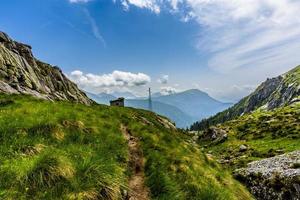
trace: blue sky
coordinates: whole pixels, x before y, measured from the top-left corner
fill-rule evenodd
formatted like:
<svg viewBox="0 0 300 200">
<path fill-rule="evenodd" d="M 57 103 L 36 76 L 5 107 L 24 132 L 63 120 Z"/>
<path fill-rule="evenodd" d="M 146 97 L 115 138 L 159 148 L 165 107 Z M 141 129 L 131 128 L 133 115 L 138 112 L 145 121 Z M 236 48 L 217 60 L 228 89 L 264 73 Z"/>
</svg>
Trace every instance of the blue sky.
<svg viewBox="0 0 300 200">
<path fill-rule="evenodd" d="M 259 83 L 268 77 L 276 76 L 300 64 L 300 2 L 293 0 L 214 0 L 208 1 L 200 0 L 49 0 L 1 0 L 0 30 L 6 32 L 14 39 L 31 45 L 35 56 L 44 61 L 62 68 L 63 72 L 84 89 L 95 93 L 105 91 L 130 91 L 138 95 L 144 95 L 147 91 L 147 87 L 151 86 L 156 91 L 171 92 L 197 88 L 207 92 L 214 97 L 226 101 L 235 101 L 252 91 Z"/>
</svg>

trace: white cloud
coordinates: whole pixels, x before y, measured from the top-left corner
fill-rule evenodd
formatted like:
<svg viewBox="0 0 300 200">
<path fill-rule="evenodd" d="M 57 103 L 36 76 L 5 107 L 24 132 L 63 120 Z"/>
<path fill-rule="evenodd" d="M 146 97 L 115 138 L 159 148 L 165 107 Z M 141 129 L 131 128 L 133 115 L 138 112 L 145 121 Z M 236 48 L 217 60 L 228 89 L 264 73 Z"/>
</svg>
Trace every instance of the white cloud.
<svg viewBox="0 0 300 200">
<path fill-rule="evenodd" d="M 162 95 L 166 95 L 178 93 L 179 92 L 178 89 L 175 88 L 170 86 L 165 86 L 167 87 L 162 87 L 160 88 L 160 92 Z"/>
<path fill-rule="evenodd" d="M 206 50 L 211 52 L 211 58 L 208 66 L 217 71 L 227 73 L 238 68 L 249 67 L 266 67 L 266 64 L 262 65 L 266 59 L 271 58 L 277 60 L 283 56 L 287 57 L 292 55 L 287 54 L 289 49 L 295 52 L 300 52 L 300 17 L 296 14 L 300 12 L 300 1 L 286 0 L 275 1 L 269 0 L 256 0 L 234 1 L 217 0 L 215 1 L 210 1 L 210 4 L 196 4 L 194 12 L 198 13 L 196 20 L 203 25 L 207 26 L 205 34 L 200 38 L 198 46 L 199 50 Z M 287 58 L 284 62 L 272 62 L 274 69 L 281 64 L 285 64 L 288 69 L 290 66 L 291 62 Z M 209 6 L 216 8 L 217 12 L 210 12 Z M 201 11 L 208 9 L 208 11 L 201 14 Z M 298 58 L 293 65 L 300 61 Z"/>
<path fill-rule="evenodd" d="M 129 9 L 129 5 L 133 5 L 140 8 L 145 8 L 150 10 L 157 14 L 160 13 L 160 6 L 156 0 L 119 0 L 123 6 L 125 10 L 127 10 Z M 115 2 L 118 0 L 112 0 Z"/>
<path fill-rule="evenodd" d="M 91 1 L 93 0 L 69 0 L 70 3 L 86 3 Z"/>
<path fill-rule="evenodd" d="M 300 0 L 133 0 L 118 0 L 127 2 L 128 7 L 133 6 L 151 10 L 155 7 L 161 12 L 166 11 L 178 16 L 180 20 L 185 21 L 193 20 L 199 24 L 199 33 L 196 37 L 195 45 L 199 52 L 208 55 L 208 67 L 216 74 L 223 74 L 227 79 L 220 77 L 223 80 L 216 81 L 219 85 L 215 84 L 215 89 L 222 88 L 224 92 L 217 95 L 227 97 L 244 95 L 250 90 L 233 88 L 228 86 L 249 84 L 257 85 L 267 77 L 276 76 L 300 63 Z M 221 82 L 227 82 L 226 87 L 219 83 Z"/>
<path fill-rule="evenodd" d="M 158 83 L 163 84 L 167 84 L 169 80 L 169 75 L 164 75 L 160 77 L 157 81 Z"/>
<path fill-rule="evenodd" d="M 113 71 L 112 73 L 99 75 L 88 73 L 89 74 L 85 74 L 82 72 L 77 70 L 72 72 L 71 73 L 68 77 L 82 88 L 85 89 L 97 90 L 98 89 L 108 89 L 113 87 L 124 88 L 132 87 L 137 86 L 141 86 L 146 84 L 150 82 L 151 78 L 147 75 L 142 73 L 135 73 L 119 71 Z"/>
<path fill-rule="evenodd" d="M 131 5 L 152 10 L 159 10 L 166 9 L 180 16 L 181 20 L 186 21 L 193 19 L 198 22 L 200 29 L 197 46 L 200 52 L 210 52 L 210 58 L 208 62 L 209 67 L 219 72 L 226 73 L 239 68 L 246 67 L 265 67 L 260 64 L 267 57 L 277 60 L 283 57 L 288 57 L 288 52 L 300 52 L 300 1 L 292 0 L 119 0 L 125 2 L 127 6 Z M 282 59 L 280 64 L 285 64 L 287 68 L 292 63 L 288 60 L 283 61 Z M 294 59 L 293 65 L 300 61 L 300 53 L 298 53 L 298 59 Z M 272 63 L 274 67 L 280 65 L 276 63 Z"/>
</svg>

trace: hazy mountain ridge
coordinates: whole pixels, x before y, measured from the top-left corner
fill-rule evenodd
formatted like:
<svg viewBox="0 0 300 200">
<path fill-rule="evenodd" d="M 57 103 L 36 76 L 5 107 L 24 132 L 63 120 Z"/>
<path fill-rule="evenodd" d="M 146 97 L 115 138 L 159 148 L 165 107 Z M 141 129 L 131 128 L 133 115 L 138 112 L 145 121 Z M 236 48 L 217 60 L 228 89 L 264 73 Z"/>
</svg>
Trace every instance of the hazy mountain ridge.
<svg viewBox="0 0 300 200">
<path fill-rule="evenodd" d="M 227 108 L 231 105 L 233 104 L 229 103 L 224 103 L 217 100 L 211 97 L 206 93 L 197 89 L 190 89 L 192 90 L 187 90 L 182 92 L 168 95 L 164 95 L 157 97 L 153 98 L 153 100 L 158 101 L 178 107 L 180 109 L 194 118 L 199 120 L 205 117 L 208 117 L 218 112 Z"/>
<path fill-rule="evenodd" d="M 93 94 L 95 93 L 85 92 L 88 97 L 92 99 L 96 102 L 100 104 L 109 105 L 110 101 L 114 99 L 116 99 L 116 97 L 110 94 L 105 93 Z"/>
<path fill-rule="evenodd" d="M 212 98 L 208 94 L 196 89 L 193 89 L 182 92 L 168 95 L 163 95 L 159 93 L 153 93 L 157 94 L 152 97 L 153 111 L 159 114 L 163 115 L 167 117 L 176 123 L 177 127 L 184 128 L 188 127 L 194 122 L 202 118 L 210 116 L 216 113 L 229 107 L 232 104 L 223 103 Z M 126 106 L 148 110 L 149 109 L 148 102 L 147 98 L 138 98 L 134 99 L 126 99 L 125 104 Z M 90 93 L 86 93 L 90 98 L 101 104 L 109 105 L 109 101 L 116 98 L 121 96 L 114 96 L 110 94 L 102 93 L 97 95 Z"/>
<path fill-rule="evenodd" d="M 193 118 L 178 108 L 174 106 L 160 102 L 156 101 L 152 101 L 152 103 L 153 111 L 159 114 L 167 117 L 171 120 L 176 123 L 177 127 L 184 128 L 188 127 L 192 122 L 196 120 L 197 119 Z M 104 93 L 96 94 L 91 93 L 87 93 L 87 96 L 95 101 L 100 104 L 109 105 L 109 101 L 118 98 L 114 96 L 109 94 Z M 130 107 L 147 110 L 149 109 L 149 101 L 146 99 L 125 99 L 125 106 Z"/>
<path fill-rule="evenodd" d="M 152 101 L 152 108 L 155 113 L 162 115 L 167 117 L 174 122 L 175 122 L 176 126 L 180 128 L 185 128 L 189 126 L 195 119 L 175 106 L 164 103 L 157 101 Z M 149 109 L 149 105 L 148 100 L 132 99 L 128 99 L 126 100 L 125 101 L 125 105 L 130 107 L 148 110 Z"/>
<path fill-rule="evenodd" d="M 38 60 L 32 54 L 30 46 L 12 40 L 7 34 L 0 32 L 0 91 L 4 93 L 29 94 L 41 98 L 52 100 L 65 100 L 87 104 L 91 104 L 92 102 L 77 86 L 66 77 L 58 67 L 54 67 Z"/>
<path fill-rule="evenodd" d="M 249 113 L 257 109 L 262 109 L 271 110 L 280 107 L 288 105 L 300 101 L 300 66 L 295 67 L 295 68 L 284 74 L 274 78 L 268 79 L 264 82 L 251 94 L 244 98 L 232 107 L 214 116 L 196 123 L 191 126 L 191 129 L 194 130 L 204 129 L 211 125 L 215 125 L 219 123 L 222 123 L 235 118 L 246 113 Z"/>
</svg>

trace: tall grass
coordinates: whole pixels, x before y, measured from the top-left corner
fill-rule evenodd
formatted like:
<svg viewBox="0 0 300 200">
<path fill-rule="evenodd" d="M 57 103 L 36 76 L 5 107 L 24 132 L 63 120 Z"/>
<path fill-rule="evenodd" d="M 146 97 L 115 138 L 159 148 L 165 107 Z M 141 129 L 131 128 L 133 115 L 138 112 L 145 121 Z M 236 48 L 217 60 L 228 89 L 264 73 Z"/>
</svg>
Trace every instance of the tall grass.
<svg viewBox="0 0 300 200">
<path fill-rule="evenodd" d="M 234 180 L 228 172 L 223 170 L 217 165 L 215 161 L 210 160 L 200 151 L 198 146 L 188 143 L 184 135 L 174 130 L 165 128 L 165 125 L 159 123 L 155 115 L 148 112 L 144 112 L 139 115 L 140 119 L 140 123 L 129 123 L 129 129 L 133 134 L 141 139 L 146 163 L 146 169 L 147 183 L 151 191 L 153 199 L 176 200 L 176 199 L 203 200 L 209 200 L 213 199 L 217 200 L 238 199 L 251 199 L 251 197 L 244 187 Z M 155 126 L 145 126 L 142 119 L 146 119 Z"/>
<path fill-rule="evenodd" d="M 81 105 L 70 104 L 61 102 L 52 103 L 34 99 L 30 97 L 8 96 L 3 95 L 0 102 L 10 102 L 1 104 L 0 113 L 0 140 L 1 144 L 0 149 L 0 199 L 116 199 L 120 197 L 122 189 L 126 187 L 126 182 L 127 178 L 125 172 L 126 168 L 127 152 L 125 141 L 117 128 L 112 127 L 118 127 L 118 118 L 114 119 L 110 112 L 106 108 L 99 106 L 88 107 Z"/>
<path fill-rule="evenodd" d="M 127 108 L 116 108 L 98 105 L 88 106 L 63 102 L 51 102 L 35 99 L 29 96 L 7 95 L 0 95 L 0 199 L 88 199 L 92 200 L 101 199 L 115 200 L 122 199 L 128 190 L 128 179 L 131 173 L 128 167 L 128 146 L 120 131 L 120 125 L 125 124 L 132 133 L 140 138 L 142 149 L 144 153 L 146 164 L 145 168 L 146 182 L 151 191 L 151 199 L 250 199 L 248 192 L 227 173 L 222 171 L 216 164 L 205 157 L 197 147 L 186 142 L 184 135 L 175 130 L 167 129 L 157 120 L 157 116 L 149 112 Z M 150 122 L 146 126 L 145 121 Z"/>
</svg>

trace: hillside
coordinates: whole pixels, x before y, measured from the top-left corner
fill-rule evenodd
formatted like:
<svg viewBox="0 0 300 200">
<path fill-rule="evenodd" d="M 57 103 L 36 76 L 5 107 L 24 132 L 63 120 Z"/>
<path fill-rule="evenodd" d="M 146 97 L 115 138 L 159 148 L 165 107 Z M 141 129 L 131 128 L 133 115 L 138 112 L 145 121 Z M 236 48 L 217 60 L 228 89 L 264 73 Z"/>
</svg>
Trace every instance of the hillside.
<svg viewBox="0 0 300 200">
<path fill-rule="evenodd" d="M 212 158 L 220 163 L 224 167 L 234 172 L 236 178 L 246 185 L 252 193 L 257 199 L 298 199 L 300 194 L 295 187 L 300 184 L 300 177 L 299 158 L 295 157 L 291 162 L 288 155 L 299 155 L 300 145 L 300 103 L 294 103 L 294 104 L 277 108 L 272 110 L 256 110 L 250 114 L 246 114 L 233 120 L 223 123 L 200 132 L 194 138 L 199 145 L 203 147 L 203 151 L 210 154 Z"/>
<path fill-rule="evenodd" d="M 54 67 L 38 60 L 32 54 L 30 46 L 14 41 L 4 33 L 0 31 L 0 92 L 11 94 L 28 94 L 36 96 L 40 98 L 52 100 L 65 100 L 87 104 L 91 104 L 93 102 L 81 91 L 80 91 L 76 85 L 67 79 L 67 78 L 58 67 Z"/>
<path fill-rule="evenodd" d="M 280 107 L 288 105 L 300 101 L 300 65 L 290 71 L 282 75 L 272 79 L 268 79 L 264 82 L 252 93 L 248 96 L 244 98 L 239 102 L 225 111 L 221 112 L 214 116 L 196 123 L 191 126 L 191 130 L 202 130 L 210 126 L 225 122 L 236 118 L 244 114 L 249 113 L 259 108 L 269 110 Z"/>
<path fill-rule="evenodd" d="M 236 178 L 247 186 L 256 199 L 299 199 L 300 193 L 296 188 L 300 183 L 300 179 L 299 157 L 292 157 L 289 155 L 299 155 L 300 143 L 300 102 L 295 102 L 290 105 L 278 107 L 270 110 L 266 109 L 256 109 L 256 110 L 221 124 L 216 125 L 199 132 L 194 132 L 193 139 L 201 146 L 203 151 L 207 153 L 224 167 L 233 172 Z"/>
<path fill-rule="evenodd" d="M 136 191 L 143 191 L 144 198 L 159 199 L 252 199 L 247 191 L 225 171 L 220 168 L 217 164 L 199 151 L 197 147 L 187 142 L 188 138 L 178 131 L 165 119 L 150 112 L 128 108 L 111 107 L 99 105 L 88 106 L 64 102 L 52 102 L 21 95 L 6 95 L 2 94 L 0 104 L 0 163 L 0 199 L 126 199 L 136 196 Z"/>
<path fill-rule="evenodd" d="M 269 79 L 263 83 L 251 94 L 232 107 L 210 118 L 206 119 L 194 124 L 191 129 L 201 131 L 190 132 L 195 140 L 203 149 L 203 151 L 210 154 L 212 158 L 234 173 L 236 178 L 246 185 L 254 196 L 258 199 L 298 199 L 300 195 L 299 191 L 295 188 L 300 184 L 299 180 L 300 174 L 299 159 L 292 156 L 299 155 L 300 143 L 300 75 L 300 65 L 292 70 L 277 78 Z"/>
<path fill-rule="evenodd" d="M 258 110 L 250 114 L 246 114 L 234 120 L 229 121 L 211 128 L 208 130 L 204 131 L 202 136 L 200 136 L 198 141 L 202 146 L 207 146 L 207 151 L 210 151 L 219 158 L 218 159 L 229 167 L 232 168 L 244 167 L 248 163 L 255 160 L 266 158 L 281 154 L 285 152 L 289 152 L 300 149 L 300 103 L 296 103 L 292 105 L 278 108 L 270 111 L 262 110 Z M 227 138 L 221 142 L 206 136 L 212 135 L 212 129 L 216 132 L 221 132 L 222 129 L 227 134 Z M 247 147 L 243 151 L 241 146 Z"/>
</svg>

